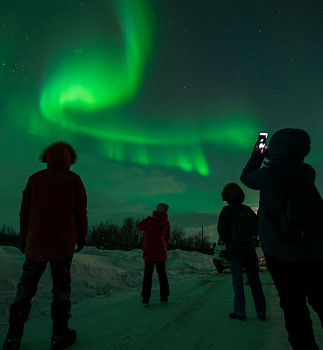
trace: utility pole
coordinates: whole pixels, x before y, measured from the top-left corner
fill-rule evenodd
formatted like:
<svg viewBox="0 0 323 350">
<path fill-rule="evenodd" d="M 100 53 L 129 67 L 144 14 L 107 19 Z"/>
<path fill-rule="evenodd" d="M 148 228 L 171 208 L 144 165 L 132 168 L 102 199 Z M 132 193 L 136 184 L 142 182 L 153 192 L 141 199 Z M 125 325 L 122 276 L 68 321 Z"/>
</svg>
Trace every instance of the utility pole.
<svg viewBox="0 0 323 350">
<path fill-rule="evenodd" d="M 202 235 L 202 244 L 204 242 L 204 238 L 203 225 L 202 226 L 202 233 L 201 231 Z"/>
</svg>

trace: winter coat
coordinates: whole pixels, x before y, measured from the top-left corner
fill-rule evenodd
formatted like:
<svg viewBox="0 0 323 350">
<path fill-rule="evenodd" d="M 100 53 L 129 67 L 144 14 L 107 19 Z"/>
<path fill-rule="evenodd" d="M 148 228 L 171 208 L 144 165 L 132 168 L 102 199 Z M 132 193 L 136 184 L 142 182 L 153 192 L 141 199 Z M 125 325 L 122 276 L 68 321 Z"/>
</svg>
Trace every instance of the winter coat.
<svg viewBox="0 0 323 350">
<path fill-rule="evenodd" d="M 304 157 L 309 153 L 310 145 L 310 141 L 309 137 L 303 130 L 295 129 L 283 129 L 273 135 L 269 144 L 269 161 L 262 166 L 264 155 L 258 152 L 253 152 L 241 175 L 241 181 L 250 188 L 256 190 L 260 190 L 259 211 L 259 220 L 258 224 L 259 230 L 259 237 L 261 242 L 262 250 L 267 254 L 277 259 L 288 261 L 306 260 L 323 259 L 323 232 L 320 240 L 304 243 L 300 243 L 288 241 L 282 238 L 280 224 L 275 213 L 283 212 L 287 197 L 287 187 L 290 179 L 296 175 L 301 174 L 310 182 L 315 182 L 315 170 L 309 165 L 304 163 Z"/>
<path fill-rule="evenodd" d="M 143 259 L 149 261 L 167 261 L 167 247 L 170 236 L 170 226 L 167 213 L 162 213 L 157 211 L 153 211 L 153 217 L 149 216 L 138 224 L 139 230 L 144 231 L 143 240 Z"/>
<path fill-rule="evenodd" d="M 227 252 L 229 261 L 257 261 L 257 256 L 254 245 L 252 241 L 243 243 L 238 242 L 234 241 L 231 234 L 233 221 L 234 210 L 239 208 L 239 206 L 243 206 L 243 204 L 237 204 L 231 205 L 224 206 L 219 216 L 217 229 L 221 239 L 226 245 Z M 250 208 L 251 212 L 253 210 Z"/>
<path fill-rule="evenodd" d="M 23 193 L 20 215 L 20 235 L 22 240 L 26 240 L 25 256 L 27 261 L 52 261 L 63 260 L 69 258 L 73 255 L 76 243 L 85 239 L 87 232 L 87 198 L 84 186 L 80 177 L 69 170 L 70 164 L 70 155 L 66 147 L 56 146 L 49 149 L 47 153 L 47 169 L 37 172 L 30 177 Z"/>
</svg>

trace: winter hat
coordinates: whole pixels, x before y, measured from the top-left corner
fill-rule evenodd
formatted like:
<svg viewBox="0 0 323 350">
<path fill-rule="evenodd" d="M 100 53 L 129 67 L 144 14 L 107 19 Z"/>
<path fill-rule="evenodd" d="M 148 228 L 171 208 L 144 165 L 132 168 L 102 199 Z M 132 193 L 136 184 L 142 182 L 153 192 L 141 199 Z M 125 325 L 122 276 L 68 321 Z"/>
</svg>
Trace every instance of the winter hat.
<svg viewBox="0 0 323 350">
<path fill-rule="evenodd" d="M 163 203 L 159 203 L 156 208 L 156 211 L 163 213 L 167 213 L 167 212 L 169 208 L 169 206 L 167 204 Z"/>
<path fill-rule="evenodd" d="M 269 159 L 279 159 L 289 157 L 303 158 L 309 154 L 311 145 L 311 141 L 309 136 L 305 130 L 299 129 L 288 128 L 277 131 L 273 134 L 270 140 L 269 145 Z"/>
</svg>

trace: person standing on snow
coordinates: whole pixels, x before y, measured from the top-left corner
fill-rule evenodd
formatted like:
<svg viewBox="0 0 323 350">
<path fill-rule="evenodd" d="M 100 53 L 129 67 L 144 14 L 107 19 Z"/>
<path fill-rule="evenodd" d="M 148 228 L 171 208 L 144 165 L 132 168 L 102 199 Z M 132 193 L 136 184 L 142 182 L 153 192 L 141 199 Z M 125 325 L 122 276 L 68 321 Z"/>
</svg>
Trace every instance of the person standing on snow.
<svg viewBox="0 0 323 350">
<path fill-rule="evenodd" d="M 71 283 L 70 270 L 75 247 L 77 243 L 76 253 L 84 247 L 88 227 L 87 212 L 87 198 L 85 189 L 80 177 L 69 170 L 70 166 L 76 162 L 76 152 L 70 144 L 63 142 L 56 142 L 44 150 L 40 158 L 42 162 L 47 163 L 47 168 L 32 175 L 29 179 L 23 194 L 20 215 L 20 228 L 21 250 L 25 255 L 22 276 L 17 286 L 16 297 L 10 308 L 9 327 L 6 339 L 3 346 L 4 350 L 14 350 L 19 349 L 24 328 L 24 324 L 27 320 L 31 309 L 31 300 L 36 293 L 38 283 L 49 261 L 50 264 L 53 283 L 53 301 L 51 305 L 51 314 L 53 322 L 51 345 L 53 350 L 61 349 L 76 342 L 76 331 L 68 328 L 68 321 L 70 317 L 71 307 L 70 297 L 71 293 Z"/>
<path fill-rule="evenodd" d="M 167 259 L 167 248 L 170 235 L 170 226 L 167 213 L 169 206 L 163 203 L 159 203 L 153 212 L 153 216 L 149 216 L 138 224 L 139 230 L 144 231 L 143 240 L 143 258 L 145 261 L 145 266 L 142 290 L 142 302 L 144 306 L 148 306 L 151 295 L 152 283 L 152 278 L 155 264 L 156 265 L 160 287 L 160 301 L 163 303 L 167 303 L 169 294 L 169 285 L 166 270 L 165 263 Z"/>
<path fill-rule="evenodd" d="M 287 193 L 289 182 L 297 176 L 301 176 L 306 182 L 314 184 L 315 178 L 315 170 L 309 165 L 304 163 L 304 158 L 309 154 L 311 142 L 309 136 L 305 131 L 300 129 L 287 128 L 275 132 L 272 136 L 267 150 L 262 151 L 257 142 L 251 156 L 241 174 L 241 181 L 249 188 L 260 191 L 259 212 L 259 236 L 266 259 L 267 264 L 280 298 L 280 305 L 284 312 L 285 324 L 290 344 L 294 350 L 315 350 L 319 349 L 315 339 L 309 310 L 307 306 L 307 301 L 317 313 L 323 327 L 323 283 L 322 279 L 323 261 L 323 231 L 314 240 L 294 241 L 284 238 L 278 214 L 283 212 L 287 202 Z M 270 160 L 262 166 L 265 156 Z"/>
<path fill-rule="evenodd" d="M 232 276 L 232 282 L 234 294 L 234 310 L 228 317 L 242 321 L 246 321 L 246 304 L 243 279 L 243 268 L 245 269 L 253 297 L 258 318 L 261 320 L 266 320 L 266 302 L 258 272 L 258 260 L 253 241 L 256 237 L 256 230 L 252 229 L 256 227 L 257 217 L 251 208 L 242 204 L 245 198 L 245 194 L 242 188 L 236 183 L 229 183 L 223 188 L 222 195 L 222 200 L 229 204 L 222 209 L 219 217 L 217 229 L 221 239 L 226 245 L 227 253 Z"/>
</svg>

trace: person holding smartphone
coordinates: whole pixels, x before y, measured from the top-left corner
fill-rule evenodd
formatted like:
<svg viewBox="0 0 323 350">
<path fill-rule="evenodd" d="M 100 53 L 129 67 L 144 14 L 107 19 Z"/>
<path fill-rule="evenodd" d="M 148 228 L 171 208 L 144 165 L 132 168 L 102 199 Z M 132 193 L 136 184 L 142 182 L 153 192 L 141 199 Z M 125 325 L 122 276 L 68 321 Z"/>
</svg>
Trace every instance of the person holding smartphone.
<svg viewBox="0 0 323 350">
<path fill-rule="evenodd" d="M 314 183 L 315 179 L 315 170 L 309 165 L 304 162 L 304 158 L 309 154 L 311 143 L 309 135 L 303 130 L 299 129 L 288 128 L 280 130 L 273 134 L 269 142 L 269 146 L 261 146 L 261 135 L 256 143 L 251 156 L 242 172 L 240 179 L 243 184 L 252 189 L 260 191 L 258 228 L 262 248 L 265 254 L 267 264 L 280 298 L 280 305 L 284 312 L 285 324 L 290 344 L 294 350 L 315 350 L 319 349 L 318 345 L 315 340 L 310 313 L 307 305 L 307 301 L 317 313 L 323 327 L 323 279 L 322 275 L 323 265 L 323 232 L 316 239 L 303 242 L 288 240 L 284 238 L 278 217 L 275 213 L 282 213 L 286 204 L 288 183 L 297 175 L 302 176 L 307 182 Z M 262 166 L 265 156 L 270 160 Z"/>
</svg>

